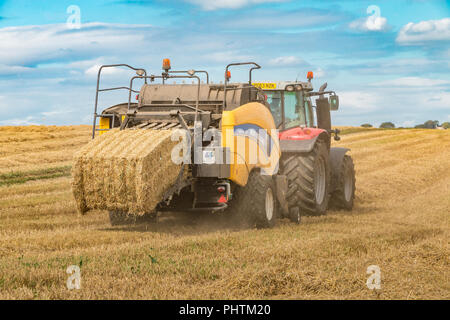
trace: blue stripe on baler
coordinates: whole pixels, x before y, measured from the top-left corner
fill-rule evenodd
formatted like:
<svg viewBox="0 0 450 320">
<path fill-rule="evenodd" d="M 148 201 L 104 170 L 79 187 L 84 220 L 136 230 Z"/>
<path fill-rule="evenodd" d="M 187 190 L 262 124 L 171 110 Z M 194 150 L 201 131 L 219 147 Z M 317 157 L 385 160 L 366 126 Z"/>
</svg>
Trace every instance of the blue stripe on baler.
<svg viewBox="0 0 450 320">
<path fill-rule="evenodd" d="M 250 138 L 257 141 L 258 145 L 262 144 L 262 148 L 265 153 L 270 157 L 273 148 L 274 142 L 272 137 L 267 133 L 266 129 L 254 124 L 250 124 L 246 123 L 247 124 L 241 124 L 234 127 L 234 134 L 238 136 L 242 136 Z M 259 133 L 263 133 L 260 137 Z M 270 143 L 267 145 L 267 141 Z M 266 150 L 268 149 L 268 155 Z"/>
</svg>

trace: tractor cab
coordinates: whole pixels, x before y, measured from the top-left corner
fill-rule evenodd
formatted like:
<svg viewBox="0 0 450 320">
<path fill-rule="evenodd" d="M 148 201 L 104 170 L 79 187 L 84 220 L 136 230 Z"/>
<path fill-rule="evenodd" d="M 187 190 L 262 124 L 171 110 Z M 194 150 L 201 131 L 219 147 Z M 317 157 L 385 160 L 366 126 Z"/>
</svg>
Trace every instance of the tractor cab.
<svg viewBox="0 0 450 320">
<path fill-rule="evenodd" d="M 331 131 L 331 122 L 329 114 L 330 110 L 338 110 L 339 99 L 334 91 L 325 91 L 326 85 L 325 83 L 318 92 L 314 92 L 311 80 L 313 76 L 312 72 L 308 72 L 308 82 L 298 81 L 266 82 L 259 82 L 251 83 L 255 86 L 264 91 L 266 99 L 275 121 L 277 128 L 282 131 L 298 127 L 305 128 L 311 128 L 316 127 Z M 310 97 L 317 96 L 316 102 L 316 106 L 314 106 Z"/>
<path fill-rule="evenodd" d="M 282 82 L 263 82 L 253 83 L 254 86 L 259 88 L 265 92 L 266 99 L 274 118 L 277 128 L 281 130 L 284 130 L 295 127 L 314 127 L 314 118 L 311 100 L 307 93 L 312 91 L 312 85 L 308 82 L 294 82 L 284 81 Z"/>
</svg>

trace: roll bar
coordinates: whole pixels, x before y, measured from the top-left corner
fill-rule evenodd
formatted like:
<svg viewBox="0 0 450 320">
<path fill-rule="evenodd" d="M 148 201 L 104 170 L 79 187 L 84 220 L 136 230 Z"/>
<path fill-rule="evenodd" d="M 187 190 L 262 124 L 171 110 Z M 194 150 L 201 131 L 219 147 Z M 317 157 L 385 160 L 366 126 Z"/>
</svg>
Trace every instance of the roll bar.
<svg viewBox="0 0 450 320">
<path fill-rule="evenodd" d="M 261 67 L 260 65 L 254 62 L 242 62 L 238 63 L 231 63 L 226 66 L 225 72 L 224 91 L 223 109 L 225 110 L 226 106 L 226 96 L 228 80 L 227 74 L 228 76 L 228 69 L 232 66 L 249 65 L 253 65 L 253 66 L 249 71 L 249 84 L 251 87 L 252 79 L 252 74 L 253 70 L 258 69 L 262 68 Z"/>
<path fill-rule="evenodd" d="M 99 68 L 97 77 L 96 94 L 95 98 L 94 115 L 93 123 L 92 138 L 93 140 L 95 137 L 95 131 L 97 131 L 101 129 L 96 130 L 96 121 L 97 117 L 99 117 L 97 113 L 99 92 L 118 90 L 122 89 L 129 90 L 130 96 L 132 91 L 135 92 L 140 93 L 137 91 L 132 90 L 131 86 L 129 87 L 117 87 L 101 89 L 99 87 L 101 75 L 101 73 L 104 68 L 125 67 L 126 67 L 135 71 L 141 70 L 145 71 L 144 72 L 145 77 L 147 75 L 147 71 L 143 68 L 136 68 L 131 66 L 127 64 L 113 64 L 109 65 L 103 65 Z M 112 116 L 112 121 L 114 126 L 114 116 Z"/>
</svg>

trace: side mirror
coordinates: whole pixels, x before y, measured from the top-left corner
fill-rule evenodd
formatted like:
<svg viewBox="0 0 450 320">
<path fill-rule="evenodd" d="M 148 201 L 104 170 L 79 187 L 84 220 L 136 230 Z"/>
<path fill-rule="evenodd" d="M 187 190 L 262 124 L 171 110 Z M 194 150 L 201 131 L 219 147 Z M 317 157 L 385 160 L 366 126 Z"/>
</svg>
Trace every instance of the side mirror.
<svg viewBox="0 0 450 320">
<path fill-rule="evenodd" d="M 331 95 L 329 98 L 330 110 L 331 110 L 335 111 L 339 109 L 339 97 L 336 95 Z"/>
<path fill-rule="evenodd" d="M 137 69 L 139 70 L 136 70 L 136 74 L 139 76 L 143 76 L 145 74 L 145 70 L 141 69 Z"/>
</svg>

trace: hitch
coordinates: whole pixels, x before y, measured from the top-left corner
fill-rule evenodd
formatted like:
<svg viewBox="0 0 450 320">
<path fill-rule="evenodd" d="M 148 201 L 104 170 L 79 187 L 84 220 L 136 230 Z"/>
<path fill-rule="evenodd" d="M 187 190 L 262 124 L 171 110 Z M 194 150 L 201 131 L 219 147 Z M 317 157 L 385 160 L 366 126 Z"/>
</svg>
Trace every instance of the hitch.
<svg viewBox="0 0 450 320">
<path fill-rule="evenodd" d="M 340 130 L 336 128 L 337 129 L 331 130 L 330 129 L 330 133 L 333 134 L 334 134 L 334 139 L 335 141 L 339 141 L 341 139 L 340 136 L 337 135 L 341 132 Z"/>
</svg>

